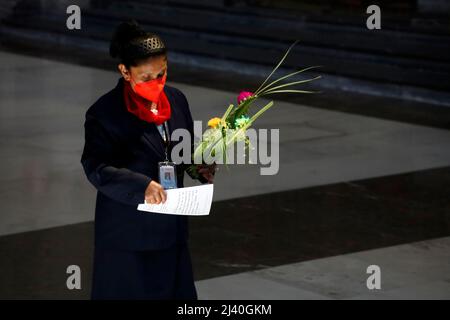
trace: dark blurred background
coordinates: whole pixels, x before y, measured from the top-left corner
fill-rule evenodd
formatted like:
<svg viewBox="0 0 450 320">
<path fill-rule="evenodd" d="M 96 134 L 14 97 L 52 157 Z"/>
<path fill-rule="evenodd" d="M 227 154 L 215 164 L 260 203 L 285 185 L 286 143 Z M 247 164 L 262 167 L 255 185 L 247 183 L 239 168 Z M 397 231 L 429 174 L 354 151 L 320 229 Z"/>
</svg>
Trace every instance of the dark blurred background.
<svg viewBox="0 0 450 320">
<path fill-rule="evenodd" d="M 324 79 L 318 84 L 329 91 L 335 89 L 449 106 L 450 70 L 450 3 L 444 0 L 404 0 L 375 2 L 382 7 L 382 30 L 369 30 L 365 27 L 367 18 L 366 9 L 372 2 L 359 0 L 279 1 L 204 0 L 108 1 L 103 0 L 77 1 L 82 10 L 82 30 L 67 30 L 65 22 L 68 16 L 65 11 L 70 1 L 35 0 L 3 0 L 0 5 L 1 33 L 1 42 L 4 47 L 15 48 L 73 62 L 108 68 L 114 67 L 107 55 L 108 42 L 115 27 L 122 21 L 133 17 L 147 29 L 161 34 L 172 53 L 171 60 L 173 64 L 181 65 L 174 80 L 197 81 L 210 86 L 231 85 L 238 87 L 255 76 L 260 79 L 274 63 L 294 40 L 301 40 L 286 63 L 287 68 L 321 65 L 320 73 L 325 75 Z M 206 78 L 220 72 L 220 76 L 234 81 L 206 81 L 202 75 L 206 72 Z"/>
</svg>

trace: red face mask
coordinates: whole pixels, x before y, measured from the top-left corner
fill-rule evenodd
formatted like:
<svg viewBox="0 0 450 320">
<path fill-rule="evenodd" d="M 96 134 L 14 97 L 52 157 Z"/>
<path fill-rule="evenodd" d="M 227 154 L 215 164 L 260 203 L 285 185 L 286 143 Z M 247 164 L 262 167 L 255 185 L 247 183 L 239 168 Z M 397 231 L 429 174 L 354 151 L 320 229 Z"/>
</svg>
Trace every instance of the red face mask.
<svg viewBox="0 0 450 320">
<path fill-rule="evenodd" d="M 130 82 L 124 80 L 124 101 L 128 111 L 132 113 L 142 120 L 159 125 L 170 119 L 171 113 L 171 108 L 170 103 L 163 89 L 166 78 L 165 76 L 161 79 L 156 79 L 140 84 L 136 84 L 134 90 L 132 87 Z M 150 103 L 151 99 L 156 99 L 153 101 L 157 103 L 157 113 L 150 111 Z M 147 84 L 151 82 L 150 86 Z M 155 87 L 155 82 L 156 84 L 156 90 Z"/>
<path fill-rule="evenodd" d="M 164 88 L 167 74 L 166 74 L 161 78 L 159 78 L 152 80 L 140 83 L 135 83 L 133 79 L 134 86 L 133 90 L 140 96 L 149 101 L 156 102 L 160 101 L 159 100 L 160 95 Z"/>
</svg>

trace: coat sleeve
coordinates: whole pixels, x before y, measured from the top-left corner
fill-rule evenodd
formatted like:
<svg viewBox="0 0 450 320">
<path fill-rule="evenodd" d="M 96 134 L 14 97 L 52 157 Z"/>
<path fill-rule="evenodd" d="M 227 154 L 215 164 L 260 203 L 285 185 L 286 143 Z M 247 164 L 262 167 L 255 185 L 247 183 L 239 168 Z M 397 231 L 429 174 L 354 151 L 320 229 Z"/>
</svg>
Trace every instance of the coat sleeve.
<svg viewBox="0 0 450 320">
<path fill-rule="evenodd" d="M 114 144 L 110 136 L 97 119 L 93 115 L 86 114 L 86 118 L 84 126 L 85 130 L 85 143 L 81 160 L 84 171 L 88 179 L 98 191 L 110 198 L 123 204 L 136 206 L 140 203 L 143 203 L 145 198 L 145 191 L 148 185 L 151 181 L 151 178 L 143 174 L 124 168 L 116 167 L 112 165 L 113 161 L 118 154 L 118 149 Z"/>
</svg>

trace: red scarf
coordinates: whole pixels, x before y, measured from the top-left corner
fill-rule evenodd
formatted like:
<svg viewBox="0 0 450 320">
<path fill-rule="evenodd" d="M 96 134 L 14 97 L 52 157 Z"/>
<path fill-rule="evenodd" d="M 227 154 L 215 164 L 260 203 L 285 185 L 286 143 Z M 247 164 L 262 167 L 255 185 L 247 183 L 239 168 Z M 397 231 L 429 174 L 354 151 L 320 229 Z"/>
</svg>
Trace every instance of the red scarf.
<svg viewBox="0 0 450 320">
<path fill-rule="evenodd" d="M 156 114 L 150 110 L 152 102 L 142 97 L 135 92 L 131 86 L 130 81 L 124 81 L 124 98 L 125 104 L 129 112 L 133 113 L 135 115 L 140 119 L 146 121 L 150 123 L 155 123 L 156 125 L 160 125 L 169 119 L 171 115 L 171 108 L 170 103 L 163 89 L 157 102 L 157 112 Z"/>
</svg>

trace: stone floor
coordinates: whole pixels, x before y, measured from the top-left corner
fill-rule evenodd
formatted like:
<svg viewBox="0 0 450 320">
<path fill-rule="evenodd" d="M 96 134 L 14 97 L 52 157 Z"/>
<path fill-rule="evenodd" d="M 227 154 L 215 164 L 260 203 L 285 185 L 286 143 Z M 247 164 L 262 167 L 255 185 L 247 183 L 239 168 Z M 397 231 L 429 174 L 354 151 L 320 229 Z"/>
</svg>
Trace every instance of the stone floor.
<svg viewBox="0 0 450 320">
<path fill-rule="evenodd" d="M 252 299 L 259 300 L 332 299 L 450 299 L 450 237 L 431 240 L 331 257 L 286 265 L 249 272 L 241 273 L 199 281 L 196 284 L 200 299 Z M 369 276 L 366 269 L 371 265 L 376 265 L 380 267 L 380 289 L 368 289 L 366 281 Z"/>
<path fill-rule="evenodd" d="M 348 288 L 342 282 L 355 267 L 351 262 L 356 252 L 449 236 L 449 203 L 450 131 L 445 129 L 330 110 L 280 100 L 258 123 L 257 128 L 280 128 L 280 170 L 276 176 L 260 176 L 258 166 L 232 166 L 229 171 L 222 167 L 217 175 L 213 208 L 210 217 L 192 219 L 192 249 L 200 295 L 206 299 L 225 297 L 271 298 L 275 293 L 284 298 L 318 298 L 374 298 L 373 294 L 356 287 L 366 277 L 364 268 L 361 278 L 352 278 Z M 87 298 L 88 292 L 68 292 L 64 287 L 65 265 L 82 264 L 89 275 L 90 269 L 92 223 L 95 201 L 95 190 L 88 182 L 79 163 L 83 144 L 83 124 L 85 111 L 97 98 L 117 84 L 118 74 L 112 72 L 1 51 L 0 106 L 0 210 L 0 255 L 10 258 L 0 260 L 0 296 L 4 298 Z M 383 267 L 385 260 L 379 259 L 388 292 L 382 297 L 425 297 L 419 293 L 430 293 L 429 297 L 449 297 L 448 278 L 443 271 L 427 282 L 413 272 L 402 278 L 398 274 L 403 261 L 414 260 L 405 246 L 383 249 L 389 257 L 391 250 L 406 250 L 404 259 L 397 258 L 390 283 L 390 265 Z M 223 113 L 225 106 L 234 102 L 236 93 L 169 81 L 170 85 L 180 88 L 187 95 L 194 118 L 203 121 Z M 422 260 L 426 260 L 441 271 L 448 267 L 448 256 L 439 248 L 446 243 L 445 239 L 417 253 L 418 269 Z M 311 274 L 311 282 L 304 279 L 285 284 L 309 268 L 309 263 L 321 265 L 330 261 L 327 278 Z M 236 285 L 244 282 L 252 285 L 239 294 Z M 408 291 L 407 281 L 416 281 L 417 291 Z M 230 286 L 220 291 L 224 279 L 230 279 Z M 261 296 L 263 289 L 272 286 L 274 291 Z M 358 255 L 356 267 L 367 262 Z M 375 258 L 379 251 L 366 251 Z M 340 263 L 348 258 L 350 266 Z M 90 286 L 86 278 L 85 291 Z"/>
<path fill-rule="evenodd" d="M 0 120 L 0 158 L 3 164 L 0 169 L 2 214 L 1 235 L 93 220 L 95 191 L 85 177 L 79 162 L 84 140 L 83 124 L 85 111 L 100 96 L 114 87 L 119 76 L 115 73 L 8 53 L 0 53 L 2 77 L 0 88 L 1 99 Z M 257 165 L 233 166 L 229 172 L 224 168 L 218 173 L 215 185 L 215 200 L 221 200 L 307 187 L 442 167 L 450 165 L 450 148 L 443 147 L 450 145 L 450 131 L 446 130 L 320 109 L 277 101 L 275 106 L 256 123 L 258 128 L 280 128 L 280 172 L 274 176 L 261 176 Z M 235 100 L 235 93 L 169 82 L 183 91 L 188 98 L 194 119 L 203 121 L 223 113 L 226 106 Z"/>
</svg>

